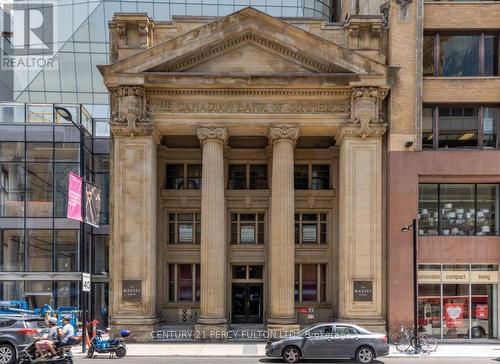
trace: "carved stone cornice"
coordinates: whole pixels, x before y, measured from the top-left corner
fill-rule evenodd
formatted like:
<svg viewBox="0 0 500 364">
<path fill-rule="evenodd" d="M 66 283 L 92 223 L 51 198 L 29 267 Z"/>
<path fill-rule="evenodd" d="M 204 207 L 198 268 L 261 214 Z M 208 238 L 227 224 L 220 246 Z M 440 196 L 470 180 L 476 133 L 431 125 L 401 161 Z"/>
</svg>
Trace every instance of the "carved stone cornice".
<svg viewBox="0 0 500 364">
<path fill-rule="evenodd" d="M 299 127 L 281 126 L 274 126 L 270 128 L 268 136 L 269 144 L 273 145 L 272 144 L 278 141 L 282 140 L 286 140 L 290 141 L 295 144 L 299 136 Z"/>
<path fill-rule="evenodd" d="M 228 136 L 227 129 L 222 127 L 201 127 L 197 129 L 197 136 L 201 143 L 202 144 L 210 140 L 216 141 L 226 145 L 228 140 Z"/>
<path fill-rule="evenodd" d="M 387 128 L 387 123 L 381 123 L 379 124 L 371 124 L 366 127 L 355 126 L 351 125 L 345 126 L 340 129 L 336 136 L 336 142 L 339 146 L 346 138 L 352 137 L 365 139 L 372 138 L 378 138 L 382 137 L 385 133 Z"/>
<path fill-rule="evenodd" d="M 121 86 L 110 91 L 110 102 L 111 114 L 110 125 L 113 136 L 154 136 L 157 140 L 159 136 L 154 125 L 147 116 L 146 97 L 146 93 L 144 88 L 140 86 Z"/>
</svg>

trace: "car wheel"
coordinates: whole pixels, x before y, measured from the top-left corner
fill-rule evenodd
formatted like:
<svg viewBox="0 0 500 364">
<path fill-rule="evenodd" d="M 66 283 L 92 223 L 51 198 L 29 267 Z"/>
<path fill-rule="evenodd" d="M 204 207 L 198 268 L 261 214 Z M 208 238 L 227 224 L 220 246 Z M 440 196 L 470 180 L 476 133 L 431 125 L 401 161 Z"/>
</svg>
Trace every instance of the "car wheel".
<svg viewBox="0 0 500 364">
<path fill-rule="evenodd" d="M 115 355 L 119 358 L 121 358 L 125 356 L 126 354 L 126 348 L 122 346 L 118 347 L 115 351 Z"/>
<path fill-rule="evenodd" d="M 15 350 L 13 346 L 9 344 L 0 344 L 0 364 L 12 364 L 16 362 L 16 354 Z"/>
<path fill-rule="evenodd" d="M 300 359 L 301 354 L 299 349 L 295 346 L 287 346 L 283 351 L 282 356 L 284 361 L 288 363 L 297 363 Z"/>
<path fill-rule="evenodd" d="M 374 352 L 370 347 L 365 346 L 358 349 L 356 353 L 356 360 L 360 363 L 371 363 L 374 358 L 375 357 Z"/>
</svg>

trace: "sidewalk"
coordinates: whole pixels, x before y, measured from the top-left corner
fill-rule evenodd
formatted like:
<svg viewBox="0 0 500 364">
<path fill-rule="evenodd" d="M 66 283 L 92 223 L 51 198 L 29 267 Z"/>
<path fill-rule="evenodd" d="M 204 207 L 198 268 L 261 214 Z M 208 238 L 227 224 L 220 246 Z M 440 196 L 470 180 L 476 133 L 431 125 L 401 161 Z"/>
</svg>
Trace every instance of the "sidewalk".
<svg viewBox="0 0 500 364">
<path fill-rule="evenodd" d="M 127 356 L 145 357 L 149 356 L 154 357 L 170 356 L 203 357 L 265 357 L 265 343 L 237 343 L 215 344 L 189 343 L 169 343 L 167 344 L 127 344 Z M 431 357 L 455 357 L 478 358 L 500 358 L 500 342 L 498 345 L 490 344 L 440 344 L 436 352 L 430 354 Z M 392 345 L 389 357 L 413 357 L 413 355 L 400 354 Z M 76 353 L 76 356 L 82 356 L 82 353 Z"/>
</svg>

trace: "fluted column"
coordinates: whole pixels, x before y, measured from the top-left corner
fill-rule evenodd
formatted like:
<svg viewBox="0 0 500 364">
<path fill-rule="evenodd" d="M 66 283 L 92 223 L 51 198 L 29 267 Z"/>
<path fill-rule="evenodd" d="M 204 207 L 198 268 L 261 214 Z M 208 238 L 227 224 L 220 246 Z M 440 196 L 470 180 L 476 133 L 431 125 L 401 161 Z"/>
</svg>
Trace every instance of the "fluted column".
<svg viewBox="0 0 500 364">
<path fill-rule="evenodd" d="M 269 263 L 270 302 L 269 308 L 268 327 L 269 331 L 280 331 L 288 329 L 296 330 L 296 321 L 294 311 L 294 228 L 294 147 L 299 134 L 298 128 L 294 127 L 281 126 L 271 128 L 269 134 L 269 140 L 272 147 L 272 179 L 270 228 Z"/>
<path fill-rule="evenodd" d="M 225 242 L 226 222 L 224 190 L 224 147 L 227 141 L 227 132 L 225 128 L 205 127 L 198 129 L 197 134 L 202 146 L 203 157 L 202 166 L 202 191 L 201 214 L 201 288 L 200 299 L 201 313 L 196 330 L 201 332 L 202 338 L 209 339 L 216 339 L 205 336 L 218 330 L 224 330 L 227 326 L 226 291 L 226 246 Z"/>
</svg>

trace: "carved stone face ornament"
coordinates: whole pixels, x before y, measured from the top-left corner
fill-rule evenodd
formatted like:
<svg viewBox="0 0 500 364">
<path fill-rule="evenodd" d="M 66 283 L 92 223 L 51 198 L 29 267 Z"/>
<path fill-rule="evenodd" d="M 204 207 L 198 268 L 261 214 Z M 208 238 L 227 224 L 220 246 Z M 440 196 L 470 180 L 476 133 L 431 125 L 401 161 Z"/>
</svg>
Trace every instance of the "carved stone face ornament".
<svg viewBox="0 0 500 364">
<path fill-rule="evenodd" d="M 113 91 L 112 96 L 112 105 L 111 105 L 113 112 L 110 124 L 114 133 L 120 135 L 126 135 L 131 136 L 149 134 L 152 126 L 149 122 L 146 109 L 146 93 L 144 88 L 135 86 L 124 86 Z"/>
<path fill-rule="evenodd" d="M 372 126 L 373 125 L 384 125 L 384 122 L 379 117 L 380 104 L 387 94 L 386 91 L 370 87 L 365 87 L 361 88 L 356 88 L 353 90 L 352 97 L 353 110 L 351 119 L 349 122 L 355 125 L 359 125 L 359 129 L 354 133 L 358 136 L 365 138 L 376 134 L 376 132 Z"/>
</svg>

